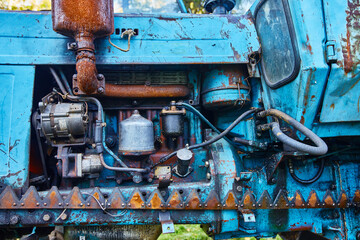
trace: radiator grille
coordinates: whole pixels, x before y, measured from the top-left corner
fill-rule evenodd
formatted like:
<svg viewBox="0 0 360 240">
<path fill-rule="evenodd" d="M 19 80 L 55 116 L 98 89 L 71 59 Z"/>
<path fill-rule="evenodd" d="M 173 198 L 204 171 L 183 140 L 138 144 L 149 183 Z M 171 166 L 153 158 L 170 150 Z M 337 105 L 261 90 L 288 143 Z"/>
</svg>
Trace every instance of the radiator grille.
<svg viewBox="0 0 360 240">
<path fill-rule="evenodd" d="M 142 85 L 146 84 L 157 85 L 173 85 L 177 84 L 184 85 L 188 84 L 187 75 L 185 72 L 175 71 L 155 71 L 153 72 L 108 72 L 104 74 L 106 78 L 106 82 L 115 84 L 124 85 L 132 84 L 135 85 Z"/>
</svg>

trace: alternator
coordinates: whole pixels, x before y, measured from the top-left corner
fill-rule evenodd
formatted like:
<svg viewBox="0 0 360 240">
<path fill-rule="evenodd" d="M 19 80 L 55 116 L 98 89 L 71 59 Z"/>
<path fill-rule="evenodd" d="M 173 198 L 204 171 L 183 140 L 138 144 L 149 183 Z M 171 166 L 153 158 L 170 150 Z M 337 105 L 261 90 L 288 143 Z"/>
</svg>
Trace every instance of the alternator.
<svg viewBox="0 0 360 240">
<path fill-rule="evenodd" d="M 45 107 L 41 108 L 40 121 L 41 119 L 41 129 L 43 133 L 46 138 L 53 146 L 64 145 L 80 145 L 85 143 L 85 140 L 88 123 L 88 117 L 86 107 L 86 105 L 82 103 L 59 103 L 57 104 L 47 104 Z"/>
</svg>

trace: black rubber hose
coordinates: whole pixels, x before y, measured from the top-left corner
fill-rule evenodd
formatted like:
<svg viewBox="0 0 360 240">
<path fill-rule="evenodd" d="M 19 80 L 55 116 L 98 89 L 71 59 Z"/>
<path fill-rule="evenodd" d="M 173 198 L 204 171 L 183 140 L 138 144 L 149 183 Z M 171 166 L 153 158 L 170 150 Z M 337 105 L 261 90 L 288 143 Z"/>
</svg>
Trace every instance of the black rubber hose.
<svg viewBox="0 0 360 240">
<path fill-rule="evenodd" d="M 192 112 L 192 113 L 196 115 L 204 122 L 215 132 L 219 134 L 222 132 L 214 126 L 208 119 L 195 108 L 189 104 L 183 102 L 179 102 L 175 104 L 178 106 L 181 106 Z M 225 135 L 224 138 L 228 143 L 237 148 L 239 147 L 235 145 L 233 141 L 232 141 L 228 138 Z M 244 152 L 246 152 L 245 149 Z M 241 148 L 240 150 L 242 150 Z"/>
<path fill-rule="evenodd" d="M 260 117 L 273 116 L 281 119 L 289 124 L 302 133 L 312 141 L 316 146 L 313 146 L 302 143 L 291 138 L 284 134 L 281 130 L 278 122 L 274 122 L 270 123 L 270 126 L 274 135 L 282 142 L 287 145 L 299 151 L 313 155 L 322 155 L 327 153 L 328 148 L 325 142 L 308 128 L 288 115 L 278 110 L 273 109 L 269 109 L 258 113 L 259 118 Z"/>
<path fill-rule="evenodd" d="M 320 166 L 318 171 L 314 177 L 310 179 L 307 180 L 301 179 L 297 176 L 296 175 L 294 171 L 294 168 L 292 167 L 290 168 L 289 166 L 289 171 L 292 178 L 296 181 L 302 184 L 310 184 L 316 182 L 321 176 L 324 170 L 325 162 L 325 160 L 323 159 L 321 159 Z"/>
<path fill-rule="evenodd" d="M 225 136 L 227 134 L 241 121 L 246 117 L 256 111 L 256 109 L 251 109 L 253 110 L 249 110 L 240 115 L 231 125 L 218 135 L 211 139 L 202 143 L 193 145 L 188 147 L 187 149 L 190 150 L 197 148 L 204 147 L 213 143 L 219 140 Z M 175 151 L 160 159 L 160 161 L 156 164 L 155 164 L 150 168 L 153 168 L 158 165 L 163 163 L 170 159 L 172 157 L 176 155 L 177 151 Z"/>
</svg>

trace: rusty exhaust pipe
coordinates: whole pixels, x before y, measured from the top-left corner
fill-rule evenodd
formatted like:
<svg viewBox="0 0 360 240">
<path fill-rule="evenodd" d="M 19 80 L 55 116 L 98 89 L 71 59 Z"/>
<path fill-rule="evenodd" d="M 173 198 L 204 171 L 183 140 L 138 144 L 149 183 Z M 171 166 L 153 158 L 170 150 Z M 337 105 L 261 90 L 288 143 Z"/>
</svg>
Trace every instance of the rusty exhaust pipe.
<svg viewBox="0 0 360 240">
<path fill-rule="evenodd" d="M 107 36 L 113 34 L 114 25 L 113 0 L 52 0 L 52 10 L 53 30 L 61 34 L 74 38 L 76 42 L 74 47 L 77 53 L 76 60 L 76 68 L 77 74 L 73 78 L 73 89 L 75 94 L 103 94 L 105 90 L 105 82 L 102 77 L 98 75 L 96 67 L 95 49 L 93 41 L 97 38 Z"/>
<path fill-rule="evenodd" d="M 159 98 L 163 97 L 174 98 L 184 97 L 188 96 L 190 92 L 188 87 L 183 85 L 177 85 L 157 86 L 135 85 L 126 85 L 106 84 L 106 89 L 105 96 L 111 97 L 124 98 L 155 98 L 159 97 Z"/>
</svg>

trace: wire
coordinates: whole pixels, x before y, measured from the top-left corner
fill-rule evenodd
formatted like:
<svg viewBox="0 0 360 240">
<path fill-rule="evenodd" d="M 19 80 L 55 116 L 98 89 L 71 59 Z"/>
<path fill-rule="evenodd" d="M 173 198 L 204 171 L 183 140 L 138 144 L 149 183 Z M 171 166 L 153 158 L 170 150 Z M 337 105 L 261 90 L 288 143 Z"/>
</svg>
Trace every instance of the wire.
<svg viewBox="0 0 360 240">
<path fill-rule="evenodd" d="M 121 34 L 121 38 L 123 38 L 123 36 L 128 35 L 128 47 L 127 49 L 123 49 L 119 47 L 113 43 L 111 41 L 111 37 L 109 34 L 108 40 L 111 45 L 119 50 L 123 51 L 124 52 L 128 52 L 130 49 L 130 43 L 131 37 L 135 35 L 135 34 L 134 30 L 130 29 L 129 29 L 125 31 Z"/>
<path fill-rule="evenodd" d="M 225 136 L 227 134 L 241 121 L 246 117 L 251 114 L 255 112 L 256 112 L 257 109 L 253 109 L 249 110 L 240 115 L 230 126 L 218 135 L 211 139 L 202 143 L 193 145 L 186 148 L 189 150 L 191 150 L 197 148 L 204 147 L 213 143 L 219 140 Z M 176 155 L 177 151 L 175 151 L 160 159 L 158 163 L 154 164 L 151 168 L 152 169 L 156 166 L 165 162 L 175 155 Z"/>
<path fill-rule="evenodd" d="M 97 203 L 102 210 L 107 214 L 113 217 L 119 217 L 125 215 L 125 214 L 127 211 L 128 210 L 123 210 L 123 211 L 119 213 L 121 214 L 112 214 L 109 212 L 108 212 L 106 208 L 102 206 L 102 205 L 96 197 L 92 195 L 87 193 L 82 193 L 84 194 L 92 197 Z M 105 205 L 106 207 L 106 203 L 105 201 Z"/>
<path fill-rule="evenodd" d="M 318 171 L 314 177 L 310 179 L 305 180 L 300 178 L 296 175 L 293 167 L 292 162 L 293 161 L 289 160 L 289 171 L 292 178 L 296 181 L 302 184 L 310 184 L 316 182 L 321 176 L 324 170 L 325 162 L 325 160 L 323 159 L 321 159 L 320 166 Z"/>
</svg>

